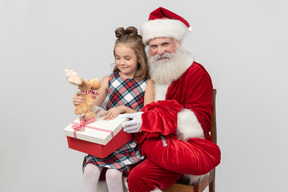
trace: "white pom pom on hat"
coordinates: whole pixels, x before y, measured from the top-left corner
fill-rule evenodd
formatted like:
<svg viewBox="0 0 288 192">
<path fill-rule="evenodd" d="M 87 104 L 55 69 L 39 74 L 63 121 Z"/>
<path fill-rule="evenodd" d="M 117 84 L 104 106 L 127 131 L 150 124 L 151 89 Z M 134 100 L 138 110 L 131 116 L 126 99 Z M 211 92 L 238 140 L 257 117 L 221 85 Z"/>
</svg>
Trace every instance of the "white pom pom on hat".
<svg viewBox="0 0 288 192">
<path fill-rule="evenodd" d="M 159 37 L 170 37 L 175 39 L 179 41 L 182 41 L 185 37 L 188 31 L 192 31 L 192 29 L 190 25 L 185 19 L 178 15 L 162 7 L 157 8 L 157 9 L 150 13 L 149 19 L 142 25 L 140 30 L 142 35 L 143 43 L 147 44 L 151 38 L 152 39 Z"/>
</svg>

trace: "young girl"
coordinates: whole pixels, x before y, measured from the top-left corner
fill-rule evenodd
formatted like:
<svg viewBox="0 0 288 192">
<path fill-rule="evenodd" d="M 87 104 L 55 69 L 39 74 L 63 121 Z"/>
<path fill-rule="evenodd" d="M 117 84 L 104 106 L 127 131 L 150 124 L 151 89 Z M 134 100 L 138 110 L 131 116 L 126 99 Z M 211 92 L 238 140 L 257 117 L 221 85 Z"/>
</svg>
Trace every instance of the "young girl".
<svg viewBox="0 0 288 192">
<path fill-rule="evenodd" d="M 95 106 L 101 106 L 107 95 L 108 97 L 107 111 L 101 115 L 107 120 L 115 118 L 118 115 L 124 113 L 133 113 L 141 110 L 143 106 L 153 101 L 154 97 L 154 85 L 152 80 L 148 79 L 148 71 L 147 58 L 142 38 L 138 33 L 137 29 L 133 27 L 128 27 L 127 29 L 121 28 L 116 29 L 115 32 L 117 39 L 114 47 L 115 67 L 112 74 L 105 76 L 103 79 L 95 101 Z M 83 192 L 96 192 L 99 178 L 101 172 L 104 167 L 108 168 L 106 172 L 106 180 L 109 192 L 123 192 L 122 177 L 123 174 L 127 176 L 132 166 L 144 159 L 136 142 L 132 139 L 131 141 L 124 145 L 108 156 L 104 158 L 98 158 L 88 154 L 84 159 L 83 166 L 84 173 Z M 84 101 L 80 95 L 83 94 L 79 92 L 74 95 L 73 100 L 74 105 L 77 105 Z"/>
</svg>

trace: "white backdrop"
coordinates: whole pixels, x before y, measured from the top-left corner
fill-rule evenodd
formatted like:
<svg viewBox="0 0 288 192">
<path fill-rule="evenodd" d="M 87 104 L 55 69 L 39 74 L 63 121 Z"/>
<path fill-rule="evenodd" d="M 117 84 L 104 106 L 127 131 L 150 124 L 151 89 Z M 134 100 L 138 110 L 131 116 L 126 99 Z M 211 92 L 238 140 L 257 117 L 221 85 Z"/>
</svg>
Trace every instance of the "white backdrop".
<svg viewBox="0 0 288 192">
<path fill-rule="evenodd" d="M 81 192 L 82 178 L 81 165 L 84 154 L 68 149 L 63 132 L 64 127 L 76 117 L 73 113 L 72 95 L 78 90 L 66 81 L 64 73 L 65 68 L 73 69 L 86 78 L 101 77 L 111 72 L 110 63 L 113 63 L 114 30 L 120 26 L 126 27 L 132 25 L 138 28 L 147 19 L 150 12 L 160 6 L 170 9 L 187 19 L 193 28 L 193 32 L 186 38 L 184 45 L 209 72 L 218 91 L 217 106 L 218 141 L 222 151 L 222 163 L 217 169 L 216 192 L 261 191 L 288 191 L 286 183 L 288 167 L 287 140 L 288 129 L 287 116 L 288 81 L 287 70 L 288 35 L 287 17 L 288 0 L 244 0 L 240 1 L 222 0 L 215 1 L 177 0 L 116 1 L 74 0 L 0 0 L 0 76 L 1 90 L 0 153 L 0 192 L 29 191 L 33 192 L 68 191 Z"/>
</svg>

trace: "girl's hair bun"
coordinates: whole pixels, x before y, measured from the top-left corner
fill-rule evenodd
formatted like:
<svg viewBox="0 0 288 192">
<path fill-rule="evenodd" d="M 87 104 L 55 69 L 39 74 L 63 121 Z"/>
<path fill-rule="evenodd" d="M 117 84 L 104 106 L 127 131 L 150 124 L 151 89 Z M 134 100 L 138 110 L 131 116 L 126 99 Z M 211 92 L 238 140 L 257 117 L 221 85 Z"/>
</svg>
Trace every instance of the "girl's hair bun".
<svg viewBox="0 0 288 192">
<path fill-rule="evenodd" d="M 125 29 L 122 27 L 120 27 L 116 29 L 115 31 L 115 35 L 118 39 L 119 38 L 125 34 Z"/>
<path fill-rule="evenodd" d="M 129 27 L 128 27 L 125 29 L 122 27 L 117 28 L 115 31 L 115 35 L 118 39 L 125 35 L 128 35 L 129 37 L 133 37 L 132 38 L 137 36 L 138 35 L 138 31 L 135 27 L 131 26 Z"/>
<path fill-rule="evenodd" d="M 131 26 L 129 27 L 127 27 L 125 32 L 127 32 L 125 33 L 131 37 L 134 37 L 138 35 L 138 31 L 135 27 Z"/>
</svg>

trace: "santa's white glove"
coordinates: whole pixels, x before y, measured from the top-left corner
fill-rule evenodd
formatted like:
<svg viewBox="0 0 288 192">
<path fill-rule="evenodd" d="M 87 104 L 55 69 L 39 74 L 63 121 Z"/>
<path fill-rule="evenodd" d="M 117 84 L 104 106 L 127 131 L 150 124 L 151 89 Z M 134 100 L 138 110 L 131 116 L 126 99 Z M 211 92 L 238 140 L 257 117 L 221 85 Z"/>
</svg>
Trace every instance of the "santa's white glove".
<svg viewBox="0 0 288 192">
<path fill-rule="evenodd" d="M 129 120 L 129 121 L 122 123 L 123 131 L 129 133 L 134 133 L 139 132 L 142 124 L 142 120 L 141 115 L 142 117 L 143 112 L 138 112 L 136 113 L 130 113 L 122 114 L 121 117 L 128 118 Z"/>
</svg>

